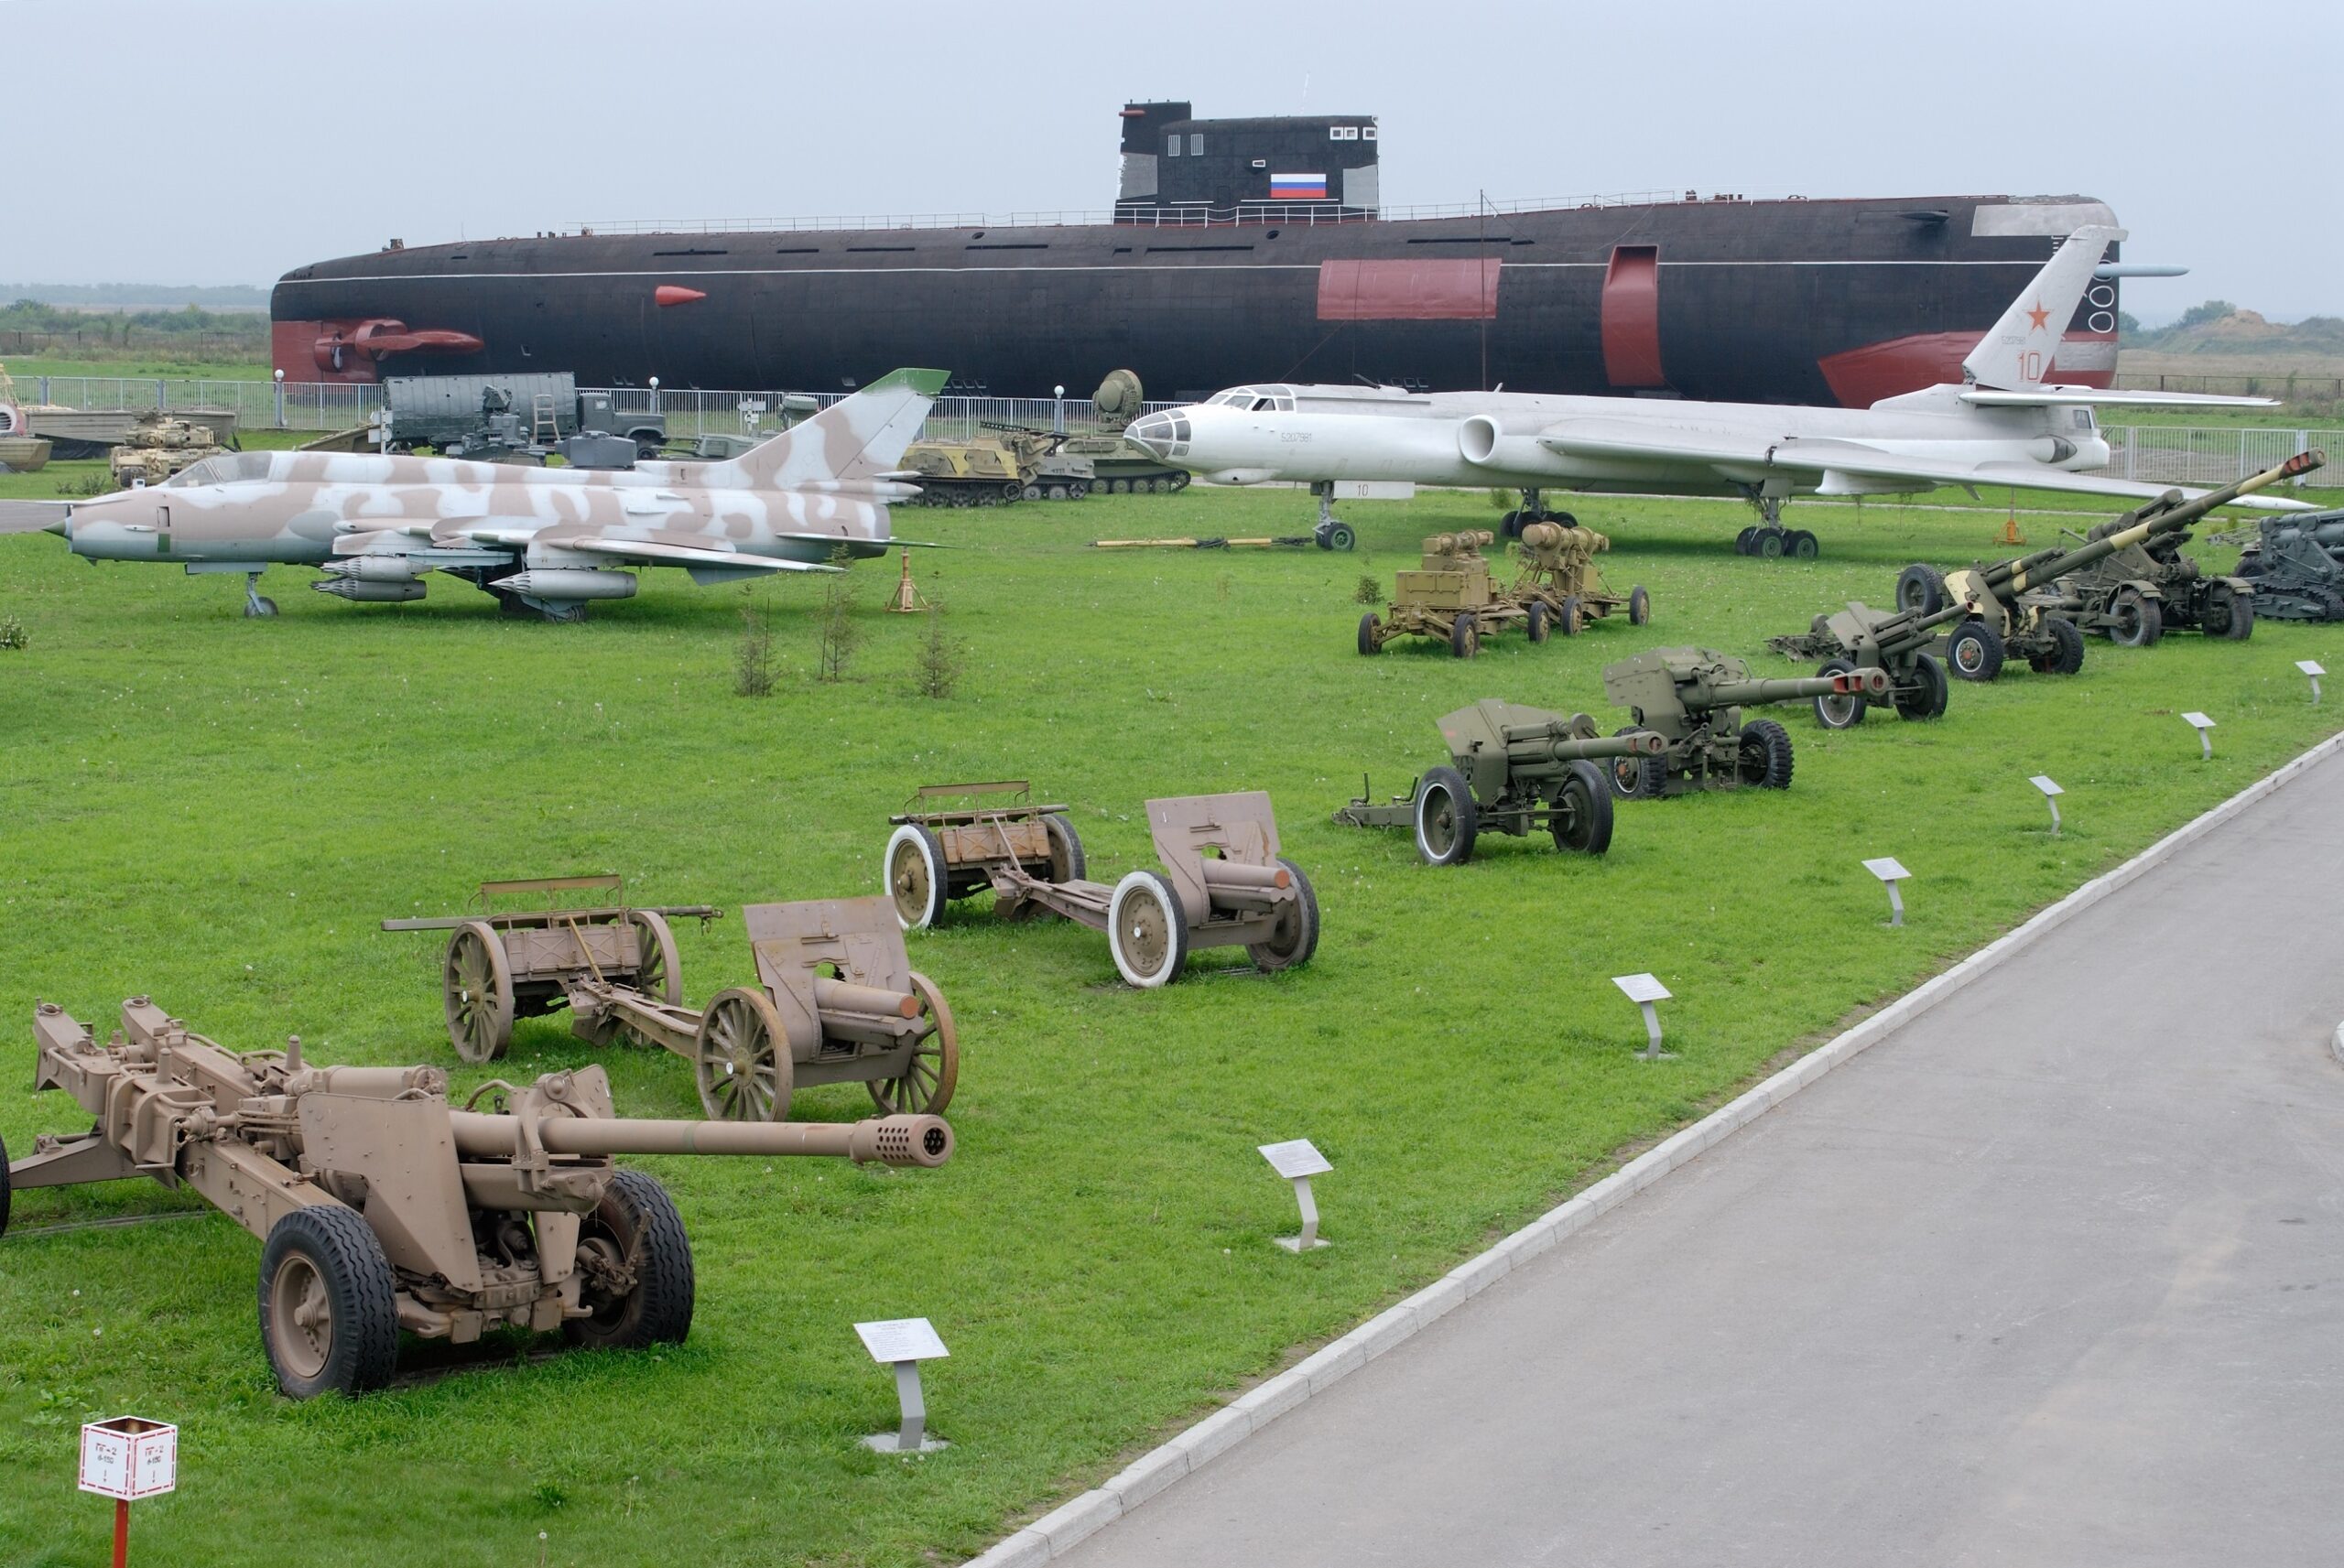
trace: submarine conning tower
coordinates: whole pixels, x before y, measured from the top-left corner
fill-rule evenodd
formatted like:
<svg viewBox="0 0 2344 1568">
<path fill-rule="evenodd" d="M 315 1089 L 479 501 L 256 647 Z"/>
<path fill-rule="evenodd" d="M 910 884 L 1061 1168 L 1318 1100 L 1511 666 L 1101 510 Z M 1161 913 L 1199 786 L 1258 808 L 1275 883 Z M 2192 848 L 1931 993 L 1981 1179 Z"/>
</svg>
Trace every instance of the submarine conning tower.
<svg viewBox="0 0 2344 1568">
<path fill-rule="evenodd" d="M 1377 124 L 1373 116 L 1350 115 L 1198 119 L 1188 101 L 1130 103 L 1122 110 L 1122 178 L 1114 211 L 1117 223 L 1175 225 L 1251 220 L 1318 221 L 1375 217 L 1380 204 Z"/>
</svg>

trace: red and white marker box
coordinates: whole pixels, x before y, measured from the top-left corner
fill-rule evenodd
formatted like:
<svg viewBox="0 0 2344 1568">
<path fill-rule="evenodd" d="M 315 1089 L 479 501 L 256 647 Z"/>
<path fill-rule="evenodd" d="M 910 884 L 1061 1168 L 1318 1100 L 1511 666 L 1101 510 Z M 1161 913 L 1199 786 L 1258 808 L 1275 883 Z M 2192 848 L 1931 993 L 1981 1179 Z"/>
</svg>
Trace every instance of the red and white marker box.
<svg viewBox="0 0 2344 1568">
<path fill-rule="evenodd" d="M 177 1426 L 128 1416 L 82 1425 L 79 1489 L 127 1502 L 173 1492 L 176 1483 Z"/>
</svg>

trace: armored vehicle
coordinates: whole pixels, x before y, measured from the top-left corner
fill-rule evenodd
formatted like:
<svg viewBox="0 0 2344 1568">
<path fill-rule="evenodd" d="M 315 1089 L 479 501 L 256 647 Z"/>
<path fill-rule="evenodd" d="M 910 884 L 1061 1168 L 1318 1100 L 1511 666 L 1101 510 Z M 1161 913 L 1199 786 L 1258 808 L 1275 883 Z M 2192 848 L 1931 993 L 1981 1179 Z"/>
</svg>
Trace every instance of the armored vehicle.
<svg viewBox="0 0 2344 1568">
<path fill-rule="evenodd" d="M 1069 452 L 1070 438 L 1067 435 L 1002 423 L 983 422 L 982 427 L 994 432 L 1015 455 L 1021 467 L 1029 470 L 1032 475 L 1023 491 L 1023 499 L 1029 501 L 1082 500 L 1096 486 L 1092 460 Z"/>
<path fill-rule="evenodd" d="M 917 476 L 921 493 L 912 504 L 956 507 L 990 506 L 1020 501 L 1036 470 L 1004 443 L 993 438 L 961 441 L 923 440 L 912 443 L 905 451 L 901 469 Z"/>
<path fill-rule="evenodd" d="M 1546 641 L 1552 622 L 1548 605 L 1538 597 L 1521 603 L 1494 588 L 1489 563 L 1480 547 L 1494 541 L 1489 530 L 1466 530 L 1427 536 L 1418 569 L 1396 571 L 1394 595 L 1383 617 L 1370 611 L 1358 622 L 1357 647 L 1362 655 L 1375 655 L 1386 643 L 1402 636 L 1421 636 L 1446 643 L 1457 658 L 1474 657 L 1482 638 L 1511 627 L 1521 627 L 1533 643 Z"/>
<path fill-rule="evenodd" d="M 1751 787 L 1788 788 L 1795 762 L 1790 737 L 1781 725 L 1768 719 L 1742 719 L 1743 707 L 1811 698 L 1821 695 L 1885 697 L 1891 687 L 1883 669 L 1848 670 L 1810 678 L 1778 680 L 1753 679 L 1743 660 L 1707 649 L 1682 647 L 1652 650 L 1605 667 L 1605 692 L 1614 706 L 1628 708 L 1636 729 L 1652 730 L 1666 742 L 1659 754 L 1621 756 L 1612 765 L 1612 793 L 1622 798 L 1659 798 L 1703 789 Z"/>
<path fill-rule="evenodd" d="M 1614 826 L 1611 791 L 1595 760 L 1655 758 L 1667 749 L 1662 736 L 1634 730 L 1602 738 L 1590 715 L 1566 716 L 1487 698 L 1438 721 L 1453 763 L 1434 768 L 1413 783 L 1408 795 L 1376 804 L 1364 778 L 1362 795 L 1333 814 L 1337 826 L 1411 828 L 1420 859 L 1435 867 L 1460 864 L 1471 858 L 1480 832 L 1489 828 L 1520 838 L 1546 827 L 1558 850 L 1597 855 L 1607 851 Z"/>
<path fill-rule="evenodd" d="M 1139 376 L 1126 368 L 1111 372 L 1093 395 L 1095 423 L 1093 433 L 1072 435 L 1062 449 L 1066 456 L 1089 460 L 1094 471 L 1093 488 L 1108 493 L 1171 492 L 1184 489 L 1192 478 L 1187 470 L 1169 466 L 1145 449 L 1125 438 L 1123 433 L 1144 408 L 1144 390 Z"/>
<path fill-rule="evenodd" d="M 526 1088 L 494 1080 L 456 1107 L 440 1067 L 309 1066 L 296 1037 L 283 1051 L 230 1052 L 139 995 L 122 1004 L 122 1028 L 106 1045 L 54 1003 L 38 1006 L 35 1090 L 64 1089 L 96 1122 L 87 1133 L 37 1139 L 34 1153 L 10 1165 L 0 1150 L 0 1227 L 5 1227 L 8 1190 L 144 1177 L 194 1190 L 263 1241 L 258 1293 L 260 1336 L 279 1388 L 291 1398 L 380 1389 L 394 1376 L 400 1333 L 470 1344 L 494 1329 L 559 1330 L 576 1346 L 625 1349 L 683 1341 L 691 1322 L 695 1285 L 690 1247 L 674 1204 L 653 1176 L 615 1164 L 616 1154 L 819 1156 L 933 1168 L 950 1157 L 952 1131 L 936 1116 L 889 1116 L 850 1124 L 725 1123 L 617 1119 L 604 1072 L 592 1065 L 542 1076 Z"/>
<path fill-rule="evenodd" d="M 1898 606 L 1930 617 L 1950 604 L 1967 605 L 1970 614 L 1954 627 L 1947 642 L 1947 660 L 1954 675 L 1975 682 L 1993 680 L 2012 654 L 2024 658 L 2038 673 L 2075 674 L 2084 663 L 2084 640 L 2074 616 L 2080 601 L 2062 593 L 2058 581 L 2132 546 L 2176 535 L 2218 506 L 2323 466 L 2325 454 L 2316 449 L 2291 457 L 2270 470 L 2191 500 L 2176 489 L 2092 531 L 2088 542 L 2055 546 L 2024 557 L 1944 574 L 1925 564 L 1911 565 L 1899 578 Z M 2135 633 L 2145 625 L 2145 617 L 2133 622 Z M 2251 627 L 2251 605 L 2243 623 Z"/>
<path fill-rule="evenodd" d="M 121 442 L 109 451 L 109 465 L 116 484 L 125 487 L 135 484 L 156 484 L 205 459 L 223 453 L 228 449 L 217 440 L 212 427 L 177 418 L 158 410 L 139 415 Z"/>
<path fill-rule="evenodd" d="M 1636 584 L 1626 595 L 1612 593 L 1595 567 L 1593 557 L 1611 548 L 1608 536 L 1568 521 L 1566 514 L 1555 521 L 1535 521 L 1518 528 L 1517 577 L 1508 597 L 1526 610 L 1533 602 L 1545 605 L 1550 627 L 1567 635 L 1576 635 L 1587 620 L 1605 618 L 1616 610 L 1625 609 L 1630 624 L 1644 625 L 1650 620 L 1650 598 L 1644 587 Z"/>
<path fill-rule="evenodd" d="M 2284 620 L 2317 622 L 2344 621 L 2344 510 L 2259 518 L 2255 535 L 2245 546 L 2236 571 L 2252 586 L 2255 614 Z"/>
</svg>

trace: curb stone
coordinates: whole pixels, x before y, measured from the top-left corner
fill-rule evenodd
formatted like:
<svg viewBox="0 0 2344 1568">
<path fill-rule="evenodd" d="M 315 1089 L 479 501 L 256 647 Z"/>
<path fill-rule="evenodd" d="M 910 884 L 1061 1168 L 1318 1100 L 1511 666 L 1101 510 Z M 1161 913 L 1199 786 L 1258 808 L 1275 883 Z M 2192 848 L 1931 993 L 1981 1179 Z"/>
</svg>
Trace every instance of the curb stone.
<svg viewBox="0 0 2344 1568">
<path fill-rule="evenodd" d="M 1152 1450 L 1103 1486 L 1084 1493 L 966 1563 L 963 1568 L 1033 1568 L 1065 1555 L 1080 1541 L 1283 1414 L 1416 1334 L 1464 1302 L 1677 1168 L 1694 1160 L 1776 1106 L 2111 894 L 2344 748 L 2344 732 L 2315 746 L 2028 919 L 2016 928 L 1928 980 L 1411 1295 Z M 2344 1063 L 2344 1022 L 2329 1044 L 2339 1063 Z"/>
</svg>

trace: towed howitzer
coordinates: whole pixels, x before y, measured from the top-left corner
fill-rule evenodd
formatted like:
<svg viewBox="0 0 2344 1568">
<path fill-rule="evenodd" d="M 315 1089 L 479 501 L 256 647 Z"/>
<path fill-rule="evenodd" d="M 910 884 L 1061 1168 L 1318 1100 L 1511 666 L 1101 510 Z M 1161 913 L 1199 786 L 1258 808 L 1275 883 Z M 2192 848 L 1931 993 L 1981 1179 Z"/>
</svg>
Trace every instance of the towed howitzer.
<svg viewBox="0 0 2344 1568">
<path fill-rule="evenodd" d="M 2252 584 L 2255 613 L 2283 620 L 2314 622 L 2344 621 L 2344 512 L 2261 517 L 2253 538 L 2247 543 L 2237 568 L 2238 575 Z"/>
<path fill-rule="evenodd" d="M 654 1177 L 615 1165 L 615 1154 L 823 1156 L 928 1168 L 944 1163 L 954 1148 L 950 1127 L 934 1115 L 887 1116 L 850 1124 L 734 1123 L 618 1119 L 599 1065 L 545 1075 L 525 1088 L 494 1080 L 455 1108 L 440 1067 L 308 1066 L 295 1037 L 284 1050 L 233 1054 L 138 995 L 122 1004 L 122 1029 L 107 1045 L 54 1003 L 38 1006 L 36 1089 L 64 1088 L 97 1122 L 87 1134 L 38 1139 L 34 1154 L 11 1165 L 0 1150 L 0 1228 L 5 1228 L 9 1190 L 149 1176 L 168 1187 L 190 1186 L 264 1242 L 258 1293 L 262 1343 L 281 1390 L 292 1398 L 379 1389 L 394 1375 L 399 1332 L 469 1344 L 496 1326 L 562 1332 L 572 1344 L 597 1348 L 681 1342 L 690 1326 L 695 1290 L 690 1247 L 673 1203 Z"/>
<path fill-rule="evenodd" d="M 1633 730 L 1604 738 L 1590 714 L 1568 716 L 1490 698 L 1442 717 L 1438 722 L 1454 765 L 1434 767 L 1413 783 L 1408 794 L 1378 805 L 1363 777 L 1362 795 L 1333 814 L 1337 826 L 1412 828 L 1420 859 L 1437 867 L 1461 863 L 1470 858 L 1479 834 L 1485 827 L 1523 838 L 1541 826 L 1550 831 L 1557 849 L 1600 856 L 1608 849 L 1614 824 L 1611 795 L 1597 760 L 1655 758 L 1667 748 L 1662 736 Z"/>
<path fill-rule="evenodd" d="M 1742 719 L 1742 708 L 1827 696 L 1885 697 L 1892 687 L 1886 670 L 1850 668 L 1807 678 L 1757 679 L 1742 659 L 1706 649 L 1683 647 L 1651 650 L 1605 667 L 1605 690 L 1613 705 L 1629 708 L 1636 729 L 1652 730 L 1666 741 L 1660 754 L 1618 757 L 1610 770 L 1612 791 L 1622 798 L 1661 798 L 1700 789 L 1748 787 L 1787 788 L 1792 781 L 1795 755 L 1787 731 L 1773 719 Z"/>
<path fill-rule="evenodd" d="M 2125 548 L 2181 531 L 2220 505 L 2324 466 L 2324 453 L 2316 449 L 2292 456 L 2269 470 L 2191 499 L 2173 490 L 2099 528 L 2084 543 L 2053 546 L 2021 557 L 1943 574 L 1922 563 L 1907 568 L 1898 579 L 1898 605 L 1930 614 L 1952 603 L 1970 611 L 1948 637 L 1947 659 L 1954 675 L 1982 682 L 1996 678 L 2009 655 L 2024 657 L 2037 673 L 2072 675 L 2082 667 L 2085 642 L 2057 581 Z"/>
<path fill-rule="evenodd" d="M 1768 639 L 1768 648 L 1794 658 L 1821 658 L 1818 679 L 1863 668 L 1882 670 L 1889 679 L 1888 698 L 1902 719 L 1919 720 L 1942 717 L 1949 697 L 1949 683 L 1942 662 L 1929 651 L 1937 640 L 1938 628 L 1969 616 L 1967 604 L 1950 604 L 1926 615 L 1916 609 L 1878 611 L 1860 601 L 1849 601 L 1844 611 L 1815 617 L 1807 633 Z M 1872 700 L 1858 690 L 1819 694 L 1812 699 L 1818 722 L 1827 729 L 1849 729 L 1861 722 Z"/>
</svg>

